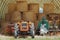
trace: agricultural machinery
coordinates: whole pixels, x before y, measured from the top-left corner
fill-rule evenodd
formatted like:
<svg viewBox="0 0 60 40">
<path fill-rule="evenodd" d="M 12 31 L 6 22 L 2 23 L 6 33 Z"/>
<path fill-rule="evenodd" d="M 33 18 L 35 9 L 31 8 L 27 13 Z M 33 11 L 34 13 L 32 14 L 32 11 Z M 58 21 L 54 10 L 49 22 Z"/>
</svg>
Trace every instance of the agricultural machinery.
<svg viewBox="0 0 60 40">
<path fill-rule="evenodd" d="M 8 25 L 7 28 L 9 31 L 7 33 L 11 32 L 14 36 L 16 38 L 20 35 L 24 35 L 29 34 L 33 39 L 35 34 L 34 27 L 34 23 L 30 22 L 22 21 L 23 22 L 18 22 L 11 24 Z"/>
<path fill-rule="evenodd" d="M 36 30 L 36 34 L 40 35 L 44 35 L 48 33 L 49 25 L 49 24 L 45 17 L 43 17 L 39 22 Z"/>
</svg>

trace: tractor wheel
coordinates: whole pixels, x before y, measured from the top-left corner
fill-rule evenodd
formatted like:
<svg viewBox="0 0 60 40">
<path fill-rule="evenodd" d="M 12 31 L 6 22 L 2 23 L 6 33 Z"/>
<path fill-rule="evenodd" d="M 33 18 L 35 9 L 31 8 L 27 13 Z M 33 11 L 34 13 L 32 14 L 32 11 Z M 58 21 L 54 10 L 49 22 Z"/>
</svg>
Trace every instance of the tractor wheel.
<svg viewBox="0 0 60 40">
<path fill-rule="evenodd" d="M 32 39 L 33 38 L 34 38 L 35 33 L 33 29 L 31 32 Z"/>
<path fill-rule="evenodd" d="M 34 36 L 31 37 L 34 38 Z"/>
<path fill-rule="evenodd" d="M 32 38 L 34 38 L 35 32 L 33 30 L 32 34 Z"/>
<path fill-rule="evenodd" d="M 16 31 L 14 34 L 15 39 L 16 38 L 18 37 L 18 33 Z"/>
<path fill-rule="evenodd" d="M 17 36 L 14 37 L 17 38 Z"/>
</svg>

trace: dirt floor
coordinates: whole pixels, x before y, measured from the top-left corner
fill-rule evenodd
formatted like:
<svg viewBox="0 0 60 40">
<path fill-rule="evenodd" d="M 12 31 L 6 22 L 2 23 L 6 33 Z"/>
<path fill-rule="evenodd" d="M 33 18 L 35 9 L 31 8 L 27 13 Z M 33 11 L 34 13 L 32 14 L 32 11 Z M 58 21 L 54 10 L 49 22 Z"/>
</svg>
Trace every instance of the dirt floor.
<svg viewBox="0 0 60 40">
<path fill-rule="evenodd" d="M 31 38 L 31 36 L 29 36 L 26 38 L 18 38 L 16 39 L 12 36 L 8 36 L 0 35 L 0 40 L 60 40 L 60 36 L 35 36 L 35 38 Z"/>
</svg>

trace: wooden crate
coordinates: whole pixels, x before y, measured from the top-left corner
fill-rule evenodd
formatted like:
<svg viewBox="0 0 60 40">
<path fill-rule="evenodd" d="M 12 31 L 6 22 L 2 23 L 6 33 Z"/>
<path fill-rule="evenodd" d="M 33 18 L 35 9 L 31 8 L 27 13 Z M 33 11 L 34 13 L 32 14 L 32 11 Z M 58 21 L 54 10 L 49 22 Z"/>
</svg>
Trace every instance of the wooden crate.
<svg viewBox="0 0 60 40">
<path fill-rule="evenodd" d="M 16 22 L 21 20 L 21 15 L 19 11 L 16 11 L 12 13 L 11 22 Z"/>
<path fill-rule="evenodd" d="M 51 3 L 45 3 L 43 9 L 44 7 L 44 13 L 54 13 L 54 5 Z"/>
<path fill-rule="evenodd" d="M 39 20 L 43 19 L 41 18 L 46 16 L 45 15 L 44 13 L 40 14 L 39 12 L 38 19 Z"/>
<path fill-rule="evenodd" d="M 28 5 L 27 1 L 17 1 L 17 9 L 18 11 L 22 11 L 23 12 L 24 11 L 28 11 Z"/>
<path fill-rule="evenodd" d="M 9 3 L 8 6 L 8 13 L 11 13 L 15 11 L 16 9 L 16 4 L 14 3 Z"/>
<path fill-rule="evenodd" d="M 39 13 L 39 4 L 37 3 L 29 3 L 28 7 L 29 11 L 34 11 L 35 13 Z"/>
<path fill-rule="evenodd" d="M 36 14 L 35 13 L 31 11 L 26 11 L 28 12 L 24 12 L 23 17 L 23 19 L 27 21 L 32 21 L 33 23 L 36 19 Z"/>
</svg>

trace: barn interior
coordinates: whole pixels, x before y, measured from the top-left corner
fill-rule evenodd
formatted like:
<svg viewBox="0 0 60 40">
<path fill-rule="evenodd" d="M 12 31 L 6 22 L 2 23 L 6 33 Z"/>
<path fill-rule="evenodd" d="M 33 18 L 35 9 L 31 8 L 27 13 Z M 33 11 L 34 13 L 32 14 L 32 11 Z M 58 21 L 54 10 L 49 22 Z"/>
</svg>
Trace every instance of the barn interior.
<svg viewBox="0 0 60 40">
<path fill-rule="evenodd" d="M 53 22 L 55 18 L 56 23 L 56 27 L 54 28 L 56 28 L 56 32 L 58 32 L 54 35 L 60 35 L 60 0 L 0 0 L 0 33 L 5 34 L 6 32 L 5 33 L 7 25 L 10 23 L 17 22 L 22 20 L 26 21 L 30 21 L 34 23 L 35 28 L 37 28 L 38 24 L 38 22 L 43 18 L 41 17 L 46 17 L 46 19 L 48 20 L 50 27 L 49 25 L 49 29 L 51 29 L 53 31 L 52 29 L 54 29 L 53 26 Z M 53 33 L 50 34 L 53 35 Z M 3 29 L 4 29 L 4 30 L 3 31 Z"/>
</svg>

